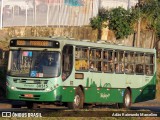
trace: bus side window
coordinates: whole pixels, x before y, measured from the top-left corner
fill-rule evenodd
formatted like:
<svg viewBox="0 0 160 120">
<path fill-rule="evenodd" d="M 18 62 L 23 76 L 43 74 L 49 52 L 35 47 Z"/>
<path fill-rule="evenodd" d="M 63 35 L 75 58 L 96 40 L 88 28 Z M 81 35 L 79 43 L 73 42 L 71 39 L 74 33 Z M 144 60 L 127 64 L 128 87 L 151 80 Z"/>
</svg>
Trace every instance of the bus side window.
<svg viewBox="0 0 160 120">
<path fill-rule="evenodd" d="M 69 76 L 71 73 L 73 65 L 73 46 L 65 45 L 67 46 L 64 46 L 62 54 L 62 80 L 66 80 Z"/>
<path fill-rule="evenodd" d="M 88 65 L 89 53 L 89 49 L 86 47 L 81 47 L 77 46 L 75 49 L 75 70 L 82 71 L 87 71 L 88 69 Z"/>
<path fill-rule="evenodd" d="M 135 65 L 134 58 L 134 53 L 132 52 L 126 51 L 125 54 L 125 65 L 124 69 L 125 73 L 129 74 L 133 74 L 135 70 L 134 69 L 134 63 Z"/>
<path fill-rule="evenodd" d="M 145 56 L 145 74 L 148 75 L 153 75 L 154 69 L 154 61 L 153 63 L 154 59 L 154 55 L 148 54 L 146 55 Z"/>
<path fill-rule="evenodd" d="M 103 71 L 106 72 L 113 72 L 113 59 L 112 61 L 113 55 L 113 51 L 111 50 L 104 50 L 103 53 Z"/>
<path fill-rule="evenodd" d="M 115 69 L 115 73 L 123 73 L 124 71 L 124 51 L 115 51 L 114 56 L 114 63 Z"/>
<path fill-rule="evenodd" d="M 144 74 L 144 54 L 142 53 L 137 53 L 139 54 L 135 54 L 135 59 L 136 69 L 135 69 L 137 74 Z"/>
<path fill-rule="evenodd" d="M 102 70 L 102 50 L 100 49 L 91 48 L 90 51 L 90 62 L 89 60 L 90 66 L 89 64 L 90 68 L 90 69 L 88 70 L 96 72 L 101 72 Z M 95 69 L 91 69 L 92 65 L 94 68 Z"/>
</svg>

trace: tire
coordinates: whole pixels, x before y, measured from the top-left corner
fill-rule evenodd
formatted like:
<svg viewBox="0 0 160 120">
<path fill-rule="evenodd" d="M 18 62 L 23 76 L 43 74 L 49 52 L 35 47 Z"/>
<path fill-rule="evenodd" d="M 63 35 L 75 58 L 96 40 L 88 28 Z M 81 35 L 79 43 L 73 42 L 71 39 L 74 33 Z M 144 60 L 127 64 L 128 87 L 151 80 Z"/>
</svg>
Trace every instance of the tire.
<svg viewBox="0 0 160 120">
<path fill-rule="evenodd" d="M 83 108 L 84 100 L 84 95 L 80 87 L 76 88 L 75 94 L 73 102 L 69 102 L 67 105 L 69 109 L 82 109 Z"/>
<path fill-rule="evenodd" d="M 28 109 L 34 109 L 38 108 L 38 104 L 36 103 L 30 102 L 26 102 L 26 105 Z"/>
<path fill-rule="evenodd" d="M 131 106 L 131 102 L 132 104 L 131 99 L 131 94 L 129 90 L 127 89 L 126 89 L 123 99 L 123 103 L 119 103 L 115 106 L 117 106 L 117 108 L 122 108 L 129 109 Z"/>
</svg>

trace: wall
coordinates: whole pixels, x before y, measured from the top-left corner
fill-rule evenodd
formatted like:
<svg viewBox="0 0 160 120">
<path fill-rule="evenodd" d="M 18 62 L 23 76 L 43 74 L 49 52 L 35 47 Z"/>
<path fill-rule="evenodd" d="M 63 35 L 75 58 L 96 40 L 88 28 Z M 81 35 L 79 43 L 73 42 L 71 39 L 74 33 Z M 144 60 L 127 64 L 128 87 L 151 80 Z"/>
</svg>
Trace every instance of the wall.
<svg viewBox="0 0 160 120">
<path fill-rule="evenodd" d="M 113 31 L 107 29 L 109 28 L 103 28 L 102 30 L 102 34 L 101 39 L 107 41 L 111 43 L 120 44 L 128 46 L 132 46 L 146 48 L 153 48 L 156 41 L 156 39 L 154 31 L 151 31 L 147 30 L 141 31 L 140 37 L 140 41 L 137 41 L 137 33 L 135 33 L 131 35 L 126 38 L 118 40 L 116 40 L 115 36 L 113 32 Z"/>
<path fill-rule="evenodd" d="M 133 6 L 135 6 L 138 2 L 138 0 L 101 0 L 101 2 L 100 6 L 108 9 L 119 7 L 119 6 L 124 8 L 127 9 Z"/>
<path fill-rule="evenodd" d="M 62 28 L 56 27 L 14 27 L 4 28 L 1 30 L 0 31 L 0 48 L 4 49 L 8 49 L 8 44 L 10 39 L 14 37 L 41 37 L 58 36 L 65 36 L 77 39 L 77 40 L 84 39 L 88 39 L 94 42 L 97 38 L 97 30 L 93 30 L 91 27 L 85 26 L 83 27 L 60 27 Z"/>
<path fill-rule="evenodd" d="M 93 30 L 92 28 L 88 26 L 84 26 L 84 27 L 44 27 L 14 27 L 4 28 L 1 30 L 0 31 L 0 48 L 5 49 L 7 49 L 10 38 L 17 37 L 40 37 L 59 36 L 65 36 L 77 39 L 77 40 L 84 39 L 88 39 L 92 41 L 93 42 L 97 41 L 98 30 Z M 154 44 L 156 40 L 155 36 L 153 31 L 145 31 L 141 32 L 140 39 L 139 43 L 137 40 L 136 41 L 137 35 L 136 33 L 131 35 L 124 39 L 118 40 L 116 40 L 114 33 L 106 28 L 105 27 L 102 31 L 102 34 L 101 39 L 111 43 L 127 45 L 128 46 L 137 46 L 145 48 L 153 48 Z"/>
</svg>

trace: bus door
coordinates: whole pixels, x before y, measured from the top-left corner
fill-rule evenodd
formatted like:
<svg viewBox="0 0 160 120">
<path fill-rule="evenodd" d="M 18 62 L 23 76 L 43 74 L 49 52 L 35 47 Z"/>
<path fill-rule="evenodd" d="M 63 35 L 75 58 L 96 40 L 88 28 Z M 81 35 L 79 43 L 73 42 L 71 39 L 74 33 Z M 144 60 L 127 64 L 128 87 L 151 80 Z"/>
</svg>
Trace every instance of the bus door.
<svg viewBox="0 0 160 120">
<path fill-rule="evenodd" d="M 67 78 L 72 77 L 74 76 L 70 76 L 74 74 L 72 74 L 73 70 L 73 46 L 69 45 L 65 45 L 63 49 L 62 56 L 62 79 L 64 82 Z M 69 83 L 71 82 L 66 82 Z"/>
</svg>

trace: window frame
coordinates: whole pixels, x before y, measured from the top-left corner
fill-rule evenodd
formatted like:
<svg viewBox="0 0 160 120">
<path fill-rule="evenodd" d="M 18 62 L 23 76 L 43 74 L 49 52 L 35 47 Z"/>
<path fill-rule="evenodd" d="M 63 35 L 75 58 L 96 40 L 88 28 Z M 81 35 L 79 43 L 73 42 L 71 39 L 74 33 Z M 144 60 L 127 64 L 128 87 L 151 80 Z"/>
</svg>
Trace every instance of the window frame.
<svg viewBox="0 0 160 120">
<path fill-rule="evenodd" d="M 102 61 L 102 66 L 103 66 L 102 70 L 104 73 L 113 73 L 114 72 L 114 61 L 113 61 L 114 50 L 113 49 L 104 49 L 102 52 L 103 54 L 102 56 L 103 58 L 102 59 L 104 60 Z M 107 61 L 105 57 L 105 53 L 104 52 L 107 52 L 108 56 L 107 56 Z M 104 64 L 107 64 L 107 70 L 104 70 L 104 68 L 105 67 Z M 110 56 L 110 55 L 112 55 Z M 110 54 L 111 53 L 111 54 Z M 109 58 L 110 57 L 110 58 Z"/>
<path fill-rule="evenodd" d="M 73 70 L 74 62 L 74 54 L 73 56 L 74 50 L 74 46 L 72 45 L 67 44 L 63 46 L 62 53 L 62 61 L 61 62 L 62 66 L 61 70 L 62 68 L 62 76 L 61 74 L 62 78 L 62 81 L 65 81 L 71 74 Z M 72 54 L 69 56 L 73 58 L 69 58 L 70 61 L 71 59 L 72 61 L 70 69 L 68 73 L 68 75 L 66 75 L 66 72 L 68 71 L 64 70 L 65 63 L 62 63 L 65 61 L 64 56 L 65 55 L 67 54 L 65 49 L 65 52 L 66 54 L 63 53 L 66 46 L 72 47 Z M 68 51 L 68 53 L 69 53 L 69 52 Z"/>
<path fill-rule="evenodd" d="M 149 62 L 147 64 L 146 59 L 146 57 L 145 60 L 145 75 L 148 76 L 153 76 L 153 75 L 155 71 L 155 55 L 152 53 L 145 53 L 145 57 L 147 56 L 147 57 L 151 57 L 153 58 L 149 58 Z M 147 74 L 146 71 L 148 65 L 149 69 L 149 71 L 152 73 Z M 152 69 L 151 71 L 151 67 L 152 65 Z M 151 61 L 152 61 L 152 62 L 151 63 Z"/>
<path fill-rule="evenodd" d="M 143 75 L 146 73 L 144 72 L 145 66 L 145 62 L 144 64 L 145 58 L 144 60 L 145 53 L 141 52 L 135 52 L 135 74 L 138 75 Z M 141 71 L 140 68 L 142 66 L 141 70 L 142 68 L 142 72 L 138 72 L 136 71 Z M 137 57 L 137 61 L 136 59 L 136 55 L 138 55 Z M 141 57 L 142 54 L 142 58 Z M 141 59 L 143 58 L 143 60 Z M 140 62 L 139 63 L 139 61 L 140 61 Z"/>
<path fill-rule="evenodd" d="M 88 67 L 89 63 L 88 64 L 89 60 L 89 48 L 85 46 L 75 46 L 75 55 L 74 59 L 75 63 L 74 62 L 75 68 L 74 66 L 75 70 L 75 71 L 79 71 L 88 72 L 89 70 L 89 65 Z M 83 63 L 86 63 L 87 67 L 87 69 L 83 69 L 83 66 L 86 66 L 84 65 L 83 65 L 82 64 L 82 69 L 77 69 L 76 68 L 76 61 L 78 61 L 78 60 L 82 62 L 82 61 L 86 61 Z M 77 52 L 76 54 L 76 48 L 80 49 L 80 54 L 81 54 L 79 58 L 77 57 L 76 56 Z M 80 57 L 83 56 L 83 50 L 87 50 L 87 55 L 86 59 L 85 57 Z M 78 63 L 77 62 L 77 64 L 78 64 Z"/>
<path fill-rule="evenodd" d="M 152 74 L 147 75 L 151 77 L 154 73 L 155 62 L 154 64 L 155 57 L 155 53 L 148 53 L 140 51 L 134 51 L 119 49 L 101 48 L 97 47 L 81 46 L 75 46 L 75 58 L 74 56 L 75 71 L 89 72 L 95 72 L 102 73 L 100 72 L 107 73 L 125 74 L 129 74 L 134 75 L 132 74 L 141 75 L 146 75 L 146 66 L 148 65 L 151 66 L 149 67 L 154 66 L 149 69 L 153 69 L 153 70 Z M 76 69 L 76 60 L 85 60 L 85 61 L 87 68 L 83 70 L 84 69 Z M 153 57 L 153 63 L 147 64 L 146 64 L 145 60 L 146 55 L 152 55 Z M 76 49 L 80 49 L 81 53 L 81 56 L 85 54 L 86 51 L 87 55 L 88 56 L 84 57 L 76 57 Z M 93 63 L 95 68 L 98 68 L 95 70 L 91 70 L 90 67 L 90 63 Z M 138 67 L 138 65 L 142 67 L 142 74 L 141 72 L 137 72 L 136 69 L 140 69 L 136 67 Z M 126 72 L 125 67 L 128 66 L 127 68 L 131 70 L 131 72 Z M 119 67 L 119 71 L 116 72 L 116 65 L 117 63 Z M 108 53 L 107 60 L 105 58 L 105 51 L 107 55 Z M 107 67 L 105 71 L 104 69 L 105 63 Z M 99 58 L 96 56 L 99 51 Z M 127 55 L 127 60 L 126 57 L 126 53 Z M 117 58 L 116 62 L 115 59 L 115 58 Z M 84 50 L 85 52 L 82 51 Z M 110 70 L 109 68 L 110 65 Z M 112 60 L 109 60 L 110 59 Z M 123 66 L 120 66 L 121 65 Z"/>
<path fill-rule="evenodd" d="M 124 60 L 124 73 L 126 74 L 130 74 L 131 75 L 135 74 L 135 52 L 133 51 L 125 51 L 124 56 L 125 57 Z M 131 68 L 131 67 L 132 65 L 132 72 L 127 71 L 129 72 L 125 71 L 128 70 Z M 126 56 L 127 53 L 127 58 Z M 132 57 L 130 56 L 133 55 Z M 126 66 L 127 66 L 127 67 L 126 68 Z"/>
<path fill-rule="evenodd" d="M 118 49 L 114 50 L 114 54 L 113 52 L 114 56 L 113 54 L 114 68 L 114 73 L 119 74 L 124 74 L 124 69 L 122 72 L 122 70 L 124 66 L 124 57 L 125 51 L 123 50 Z M 122 57 L 123 56 L 121 60 L 120 59 L 120 53 L 123 53 Z M 116 66 L 118 66 L 118 71 L 116 70 Z M 115 54 L 116 56 L 116 62 L 115 59 Z M 122 61 L 122 59 L 123 59 L 123 60 Z"/>
<path fill-rule="evenodd" d="M 101 73 L 103 71 L 102 66 L 103 65 L 102 62 L 103 50 L 104 49 L 100 48 L 91 47 L 89 50 L 89 71 L 92 72 L 96 72 Z M 96 54 L 97 56 L 97 51 L 100 51 L 100 56 L 97 60 Z M 92 63 L 94 68 L 92 70 L 91 65 Z M 95 53 L 90 52 L 92 51 Z M 101 64 L 98 63 L 99 61 L 100 63 Z M 101 65 L 100 66 L 100 67 L 97 66 Z M 93 55 L 95 56 L 92 56 Z"/>
</svg>

